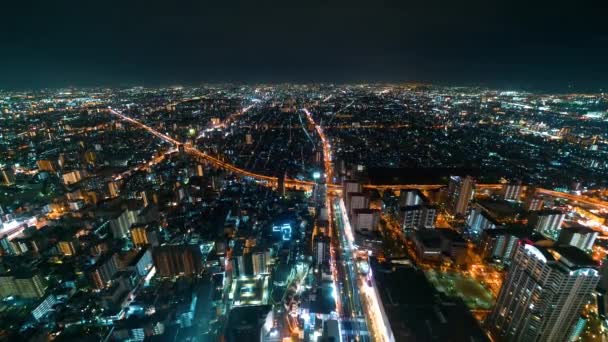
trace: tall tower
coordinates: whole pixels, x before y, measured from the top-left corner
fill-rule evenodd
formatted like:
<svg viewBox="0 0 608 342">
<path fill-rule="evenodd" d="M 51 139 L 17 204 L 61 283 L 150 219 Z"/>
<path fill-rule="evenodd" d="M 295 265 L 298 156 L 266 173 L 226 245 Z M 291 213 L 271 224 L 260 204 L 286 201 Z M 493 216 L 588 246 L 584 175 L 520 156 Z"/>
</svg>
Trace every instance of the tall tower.
<svg viewBox="0 0 608 342">
<path fill-rule="evenodd" d="M 582 307 L 595 288 L 600 278 L 594 262 L 587 254 L 574 247 L 557 247 L 547 248 L 519 242 L 513 258 L 513 262 L 499 295 L 495 307 L 488 319 L 488 327 L 499 340 L 510 341 L 562 341 L 574 331 Z"/>
<path fill-rule="evenodd" d="M 473 197 L 474 193 L 475 181 L 472 177 L 468 176 L 464 178 L 457 176 L 451 176 L 449 181 L 448 190 L 448 200 L 447 207 L 451 215 L 464 217 L 467 211 L 469 203 Z"/>
</svg>

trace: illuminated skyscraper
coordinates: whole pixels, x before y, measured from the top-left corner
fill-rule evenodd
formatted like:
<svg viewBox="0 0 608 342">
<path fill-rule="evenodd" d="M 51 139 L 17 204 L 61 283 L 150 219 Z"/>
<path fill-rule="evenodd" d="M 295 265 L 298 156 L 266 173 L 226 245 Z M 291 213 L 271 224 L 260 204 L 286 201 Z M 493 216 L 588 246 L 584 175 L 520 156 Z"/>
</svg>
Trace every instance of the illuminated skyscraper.
<svg viewBox="0 0 608 342">
<path fill-rule="evenodd" d="M 203 269 L 201 252 L 198 245 L 164 245 L 154 249 L 153 254 L 154 265 L 156 266 L 157 274 L 162 277 L 170 277 L 184 275 L 189 276 L 201 273 Z"/>
<path fill-rule="evenodd" d="M 523 189 L 521 181 L 514 181 L 503 184 L 502 193 L 503 198 L 506 200 L 519 201 L 521 197 Z"/>
<path fill-rule="evenodd" d="M 451 176 L 448 187 L 448 193 L 447 208 L 452 215 L 462 217 L 466 214 L 469 203 L 473 197 L 474 193 L 475 181 L 472 177 L 468 176 L 464 178 L 457 176 Z"/>
<path fill-rule="evenodd" d="M 542 210 L 543 206 L 543 201 L 542 197 L 533 195 L 529 195 L 531 196 L 526 196 L 526 198 L 524 202 L 524 209 L 525 209 L 529 211 L 537 211 Z"/>
<path fill-rule="evenodd" d="M 131 237 L 134 245 L 138 247 L 147 245 L 156 246 L 159 244 L 157 231 L 153 227 L 145 225 L 140 225 L 131 227 Z"/>
<path fill-rule="evenodd" d="M 43 278 L 36 274 L 25 272 L 23 273 L 0 275 L 0 299 L 9 296 L 17 296 L 26 299 L 38 299 L 44 296 L 47 286 L 44 282 Z"/>
<path fill-rule="evenodd" d="M 67 240 L 62 240 L 57 243 L 57 249 L 65 256 L 72 256 L 76 254 L 76 250 L 79 244 L 77 239 L 65 239 Z"/>
<path fill-rule="evenodd" d="M 109 182 L 108 183 L 108 189 L 110 197 L 111 198 L 117 198 L 120 192 L 120 186 L 119 182 L 113 181 Z"/>
<path fill-rule="evenodd" d="M 576 247 L 582 250 L 587 251 L 591 251 L 598 234 L 598 232 L 588 227 L 580 225 L 574 225 L 576 226 L 566 227 L 560 230 L 558 241 L 560 244 L 564 244 Z"/>
<path fill-rule="evenodd" d="M 38 160 L 37 163 L 38 169 L 41 171 L 53 172 L 55 171 L 55 167 L 53 161 L 49 160 Z"/>
<path fill-rule="evenodd" d="M 346 198 L 346 202 L 345 204 L 348 211 L 349 216 L 352 220 L 355 210 L 362 209 L 369 209 L 369 197 L 363 193 L 349 193 Z"/>
<path fill-rule="evenodd" d="M 253 248 L 250 254 L 251 254 L 253 272 L 253 276 L 257 276 L 259 275 L 268 273 L 268 269 L 267 265 L 270 258 L 269 251 L 263 248 Z"/>
<path fill-rule="evenodd" d="M 112 278 L 118 271 L 118 267 L 117 254 L 108 253 L 101 256 L 97 261 L 89 273 L 89 278 L 93 287 L 97 289 L 104 289 L 109 285 Z"/>
<path fill-rule="evenodd" d="M 313 247 L 313 260 L 316 265 L 328 265 L 330 258 L 330 242 L 331 242 L 329 237 L 321 234 L 314 236 Z"/>
<path fill-rule="evenodd" d="M 114 238 L 122 238 L 127 236 L 129 232 L 129 228 L 135 223 L 137 223 L 137 220 L 139 212 L 135 210 L 124 210 L 121 214 L 114 218 L 110 220 L 110 227 L 112 234 Z"/>
<path fill-rule="evenodd" d="M 15 178 L 13 170 L 10 168 L 2 168 L 4 169 L 0 169 L 0 183 L 4 185 L 11 185 L 15 183 Z"/>
<path fill-rule="evenodd" d="M 536 341 L 541 342 L 564 341 L 574 330 L 582 307 L 595 288 L 600 278 L 595 264 L 588 255 L 574 247 L 558 247 L 548 248 L 519 243 L 513 257 L 513 261 L 499 295 L 495 306 L 487 321 L 488 327 L 497 339 L 508 341 Z"/>
<path fill-rule="evenodd" d="M 79 182 L 82 178 L 82 174 L 79 170 L 75 170 L 75 171 L 68 172 L 63 174 L 62 178 L 65 185 L 71 185 Z"/>
<path fill-rule="evenodd" d="M 538 212 L 531 220 L 533 222 L 535 231 L 543 235 L 556 240 L 559 235 L 560 229 L 561 231 L 561 226 L 565 218 L 565 214 L 558 210 L 546 210 Z"/>
</svg>

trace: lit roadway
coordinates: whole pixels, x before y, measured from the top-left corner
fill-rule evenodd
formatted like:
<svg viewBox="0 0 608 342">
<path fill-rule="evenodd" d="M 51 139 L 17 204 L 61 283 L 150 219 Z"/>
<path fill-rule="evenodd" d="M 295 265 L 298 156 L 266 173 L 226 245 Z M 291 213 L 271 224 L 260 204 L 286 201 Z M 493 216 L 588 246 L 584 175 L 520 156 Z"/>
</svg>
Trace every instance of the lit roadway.
<svg viewBox="0 0 608 342">
<path fill-rule="evenodd" d="M 334 207 L 336 218 L 336 223 L 340 237 L 341 248 L 341 253 L 344 258 L 342 262 L 345 269 L 346 277 L 341 278 L 346 282 L 346 290 L 354 308 L 352 315 L 354 317 L 356 311 L 360 318 L 353 323 L 353 327 L 361 330 L 367 326 L 374 341 L 381 341 L 394 342 L 394 338 L 387 317 L 381 307 L 380 300 L 373 279 L 369 285 L 365 277 L 358 275 L 356 268 L 357 266 L 357 260 L 354 251 L 354 235 L 347 216 L 343 199 L 337 199 L 334 203 Z M 363 317 L 367 318 L 366 323 L 362 319 Z"/>
<path fill-rule="evenodd" d="M 360 293 L 359 287 L 363 286 L 357 277 L 356 260 L 351 246 L 347 240 L 345 232 L 345 226 L 343 221 L 340 207 L 336 204 L 334 208 L 336 227 L 336 233 L 335 240 L 337 245 L 335 251 L 336 260 L 334 260 L 337 273 L 337 293 L 340 297 L 340 301 L 342 304 L 342 311 L 340 313 L 343 336 L 348 336 L 352 338 L 357 337 L 359 341 L 365 341 L 370 340 Z"/>
<path fill-rule="evenodd" d="M 152 128 L 115 110 L 109 107 L 110 114 L 111 113 L 126 121 L 131 123 L 136 126 L 146 130 L 153 135 L 169 143 L 182 148 L 184 152 L 189 154 L 201 161 L 210 163 L 218 168 L 226 170 L 242 176 L 249 177 L 273 185 L 279 184 L 277 177 L 270 176 L 254 173 L 240 168 L 232 164 L 223 161 L 215 157 L 209 155 L 191 146 L 183 144 L 175 139 Z M 294 179 L 285 179 L 285 186 L 294 186 L 300 188 L 312 189 L 315 183 L 311 181 L 305 181 Z"/>
<path fill-rule="evenodd" d="M 313 125 L 322 142 L 324 162 L 325 176 L 326 181 L 329 185 L 333 183 L 333 177 L 331 164 L 332 160 L 330 146 L 328 141 L 321 126 L 316 124 L 311 114 L 305 107 L 303 110 L 306 115 L 307 119 L 311 125 Z"/>
<path fill-rule="evenodd" d="M 345 329 L 364 339 L 369 338 L 366 317 L 372 337 L 379 341 L 394 341 L 387 318 L 382 310 L 373 279 L 370 287 L 362 277 L 358 276 L 356 269 L 357 261 L 353 251 L 354 236 L 346 215 L 343 200 L 336 200 L 336 204 L 333 209 L 335 214 L 339 247 L 334 250 L 336 271 L 339 275 L 335 281 L 339 284 L 341 309 L 343 329 L 348 321 L 349 328 Z M 185 145 L 177 140 L 115 110 L 109 107 L 110 113 L 138 127 L 146 130 L 153 135 L 173 145 L 177 148 L 203 162 L 207 162 L 221 169 L 229 171 L 238 175 L 252 178 L 274 187 L 279 183 L 277 177 L 269 176 L 248 171 L 209 155 L 189 145 Z M 330 146 L 321 127 L 315 123 L 308 109 L 302 109 L 306 114 L 309 123 L 313 125 L 322 142 L 323 149 L 326 189 L 334 193 L 341 190 L 340 185 L 333 184 L 333 179 L 331 163 L 332 160 Z M 552 196 L 601 207 L 608 209 L 608 202 L 585 196 L 570 194 L 538 188 L 536 193 Z M 403 190 L 407 189 L 434 190 L 444 187 L 444 185 L 421 185 L 404 184 L 400 185 L 364 185 L 364 188 L 382 190 Z M 315 186 L 316 182 L 293 179 L 285 179 L 285 185 L 310 190 Z M 501 184 L 477 184 L 476 188 L 480 190 L 493 190 L 500 189 Z M 328 212 L 332 212 L 329 202 L 329 196 L 326 196 L 326 205 Z M 244 113 L 252 107 L 246 107 L 234 117 Z M 157 162 L 156 157 L 150 164 Z M 333 215 L 329 214 L 330 221 Z M 159 156 L 158 161 L 163 159 Z M 338 279 L 344 280 L 339 283 Z"/>
<path fill-rule="evenodd" d="M 278 184 L 276 177 L 259 174 L 248 171 L 209 155 L 191 146 L 185 146 L 180 142 L 165 134 L 161 133 L 154 129 L 111 108 L 109 108 L 110 113 L 141 128 L 146 130 L 153 135 L 177 147 L 182 146 L 185 152 L 199 159 L 212 164 L 217 167 L 234 173 L 243 176 L 249 177 L 274 186 Z M 581 195 L 577 195 L 545 189 L 537 188 L 537 193 L 566 199 L 577 202 L 600 207 L 608 210 L 608 201 L 602 201 L 602 200 Z M 425 185 L 399 184 L 397 185 L 364 185 L 363 187 L 368 189 L 389 190 L 417 189 L 422 190 L 434 190 L 445 186 L 438 184 Z M 323 143 L 325 164 L 327 179 L 330 180 L 327 185 L 328 190 L 333 191 L 340 191 L 342 187 L 336 184 L 331 184 L 331 156 L 329 153 L 329 144 L 326 139 L 324 134 L 320 134 Z M 314 187 L 315 183 L 311 181 L 306 181 L 295 179 L 285 179 L 285 185 L 310 190 Z M 476 189 L 490 189 L 495 190 L 500 188 L 501 184 L 477 184 Z M 314 124 L 318 132 L 323 132 L 319 125 Z M 305 110 L 308 118 L 309 113 Z"/>
</svg>

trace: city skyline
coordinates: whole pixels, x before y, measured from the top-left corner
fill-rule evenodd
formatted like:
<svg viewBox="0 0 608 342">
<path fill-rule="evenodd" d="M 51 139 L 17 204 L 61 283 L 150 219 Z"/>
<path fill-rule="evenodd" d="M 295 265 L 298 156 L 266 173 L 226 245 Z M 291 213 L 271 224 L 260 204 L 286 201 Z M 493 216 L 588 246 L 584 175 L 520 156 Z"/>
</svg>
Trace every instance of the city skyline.
<svg viewBox="0 0 608 342">
<path fill-rule="evenodd" d="M 574 3 L 558 0 L 494 2 L 480 1 L 311 0 L 306 2 L 252 1 L 46 1 L 5 3 L 0 34 L 0 341 L 335 342 L 467 341 L 474 342 L 608 342 L 608 31 L 603 3 L 591 0 Z"/>
</svg>

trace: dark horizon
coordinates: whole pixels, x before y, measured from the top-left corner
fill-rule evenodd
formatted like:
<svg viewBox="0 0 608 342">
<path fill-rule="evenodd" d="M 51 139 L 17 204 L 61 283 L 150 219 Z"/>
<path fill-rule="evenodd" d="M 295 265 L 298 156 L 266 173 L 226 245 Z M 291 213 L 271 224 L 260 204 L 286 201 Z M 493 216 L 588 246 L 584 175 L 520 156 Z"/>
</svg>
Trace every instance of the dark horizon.
<svg viewBox="0 0 608 342">
<path fill-rule="evenodd" d="M 212 5 L 187 1 L 172 3 L 156 1 L 122 3 L 112 2 L 97 6 L 70 1 L 61 3 L 9 4 L 0 39 L 3 48 L 0 57 L 0 89 L 23 89 L 94 86 L 111 87 L 126 85 L 154 86 L 176 84 L 225 83 L 358 83 L 362 82 L 385 83 L 416 82 L 452 85 L 466 85 L 539 91 L 605 91 L 608 84 L 608 29 L 603 23 L 604 6 L 598 1 L 584 1 L 574 7 L 563 1 L 511 2 L 507 4 L 491 4 L 477 0 L 464 3 L 440 1 L 409 3 L 386 1 L 369 3 L 362 1 L 340 2 L 315 1 L 290 5 L 268 1 L 254 4 L 250 2 Z"/>
</svg>

